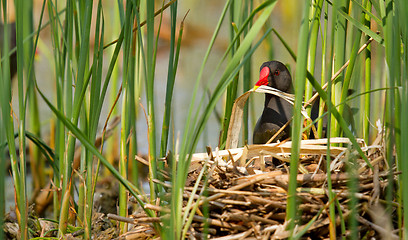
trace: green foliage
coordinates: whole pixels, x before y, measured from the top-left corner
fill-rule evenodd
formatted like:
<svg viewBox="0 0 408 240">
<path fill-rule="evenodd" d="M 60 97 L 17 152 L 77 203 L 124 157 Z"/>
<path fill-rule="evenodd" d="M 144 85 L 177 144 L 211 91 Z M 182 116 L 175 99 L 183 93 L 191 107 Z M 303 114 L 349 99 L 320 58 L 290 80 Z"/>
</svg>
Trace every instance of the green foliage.
<svg viewBox="0 0 408 240">
<path fill-rule="evenodd" d="M 61 191 L 53 193 L 54 219 L 59 221 L 59 238 L 67 233 L 70 225 L 69 212 L 75 207 L 78 226 L 84 228 L 86 240 L 92 238 L 92 219 L 93 197 L 98 176 L 100 163 L 120 182 L 119 207 L 121 216 L 127 216 L 128 193 L 135 197 L 141 206 L 158 203 L 171 208 L 164 225 L 154 224 L 158 235 L 164 239 L 181 239 L 186 237 L 189 227 L 198 208 L 207 204 L 204 200 L 205 190 L 199 191 L 196 183 L 192 196 L 183 208 L 183 192 L 192 156 L 202 135 L 206 130 L 216 105 L 221 105 L 223 113 L 219 146 L 224 147 L 233 103 L 237 96 L 251 88 L 253 72 L 253 54 L 262 50 L 272 30 L 297 65 L 294 76 L 296 96 L 292 136 L 293 145 L 290 172 L 287 214 L 290 230 L 294 230 L 298 217 L 296 198 L 296 180 L 303 121 L 300 111 L 303 102 L 312 96 L 314 90 L 319 93 L 321 114 L 326 105 L 329 124 L 327 131 L 330 136 L 347 136 L 358 154 L 372 167 L 355 138 L 363 136 L 369 144 L 377 133 L 377 129 L 370 127 L 377 119 L 381 119 L 385 130 L 385 149 L 389 166 L 394 166 L 402 173 L 395 179 L 391 167 L 387 187 L 389 212 L 393 201 L 400 201 L 398 228 L 408 229 L 408 193 L 402 190 L 408 185 L 408 144 L 408 110 L 408 49 L 408 3 L 404 0 L 352 0 L 332 1 L 316 0 L 304 3 L 300 28 L 296 51 L 292 51 L 284 33 L 278 31 L 271 17 L 278 5 L 276 0 L 260 1 L 244 1 L 226 0 L 200 65 L 191 94 L 190 105 L 183 129 L 174 129 L 174 96 L 180 91 L 177 87 L 179 61 L 183 53 L 184 25 L 190 20 L 186 13 L 180 11 L 178 0 L 164 1 L 159 5 L 154 1 L 117 1 L 117 12 L 111 13 L 103 1 L 43 1 L 39 22 L 33 22 L 33 1 L 16 0 L 17 50 L 10 48 L 8 25 L 4 25 L 4 40 L 1 47 L 0 80 L 1 115 L 0 124 L 0 169 L 5 169 L 4 148 L 8 147 L 17 206 L 22 240 L 30 237 L 27 224 L 28 209 L 26 188 L 27 182 L 26 138 L 30 138 L 30 157 L 34 158 L 31 170 L 37 190 L 44 186 L 44 166 L 47 161 L 53 170 L 53 183 Z M 114 110 L 120 97 L 121 128 L 116 131 L 119 159 L 118 167 L 108 160 L 107 152 L 103 152 L 104 136 L 99 150 L 95 145 L 101 121 L 110 122 L 111 116 L 104 119 L 103 107 Z M 148 137 L 149 197 L 141 191 L 135 157 L 139 150 L 137 143 L 139 137 L 144 139 L 137 130 L 136 119 L 140 112 L 140 97 L 145 97 Z M 50 32 L 53 68 L 48 74 L 53 75 L 55 94 L 46 94 L 40 83 L 41 75 L 34 66 L 34 56 L 43 28 Z M 166 83 L 157 87 L 156 68 L 160 42 L 160 32 L 167 26 L 163 23 L 167 13 L 170 17 L 170 33 Z M 41 127 L 37 94 L 53 115 L 55 136 L 50 144 Z M 229 30 L 228 48 L 224 49 L 215 69 L 208 69 L 207 63 L 224 26 Z M 352 131 L 344 117 L 345 103 L 357 105 L 364 97 L 364 108 L 359 108 L 357 130 Z M 15 95 L 19 108 L 12 110 L 12 94 L 9 57 L 14 51 L 17 55 L 17 79 L 18 91 Z M 112 35 L 106 23 L 106 14 L 111 14 L 121 23 L 113 34 L 116 41 L 106 45 L 108 35 Z M 352 213 L 353 226 L 347 226 L 341 214 L 341 232 L 358 236 L 357 213 Z M 339 205 L 328 181 L 330 219 L 334 222 L 335 210 L 340 211 Z M 165 88 L 164 113 L 157 112 L 156 87 Z M 248 108 L 244 114 L 243 143 L 247 142 L 251 131 Z M 169 161 L 171 189 L 159 184 L 165 179 L 163 157 Z M 0 219 L 4 217 L 4 174 L 0 176 Z M 385 109 L 376 110 L 372 103 L 385 97 Z M 207 174 L 211 169 L 203 168 L 197 180 L 208 181 Z M 7 23 L 7 1 L 2 0 L 3 23 Z M 80 142 L 81 146 L 78 169 L 74 169 L 77 147 Z M 117 84 L 118 77 L 115 69 L 122 71 L 122 85 Z M 157 217 L 154 211 L 143 208 L 149 217 Z M 354 96 L 348 97 L 348 88 L 357 88 Z M 210 72 L 211 78 L 206 82 L 203 76 L 205 71 Z M 45 10 L 50 21 L 42 23 Z M 72 204 L 76 192 L 78 188 L 79 200 Z M 163 119 L 162 128 L 158 127 L 156 119 Z M 183 132 L 181 138 L 173 138 L 179 130 Z M 407 231 L 401 231 L 400 237 L 408 238 Z M 210 92 L 209 100 L 199 91 Z M 351 199 L 350 204 L 358 205 L 357 199 Z M 194 204 L 193 197 L 197 195 L 201 198 Z M 294 236 L 299 239 L 306 229 Z M 373 87 L 380 80 L 384 86 Z M 327 161 L 330 179 L 330 156 Z M 122 232 L 126 232 L 126 225 L 122 224 Z M 336 229 L 330 228 L 331 233 L 336 235 Z M 273 48 L 281 45 L 268 43 Z M 361 50 L 363 43 L 370 44 Z M 322 133 L 321 120 L 318 129 Z M 108 93 L 111 101 L 105 100 Z M 350 156 L 351 165 L 355 156 Z M 18 115 L 14 121 L 14 111 Z"/>
</svg>

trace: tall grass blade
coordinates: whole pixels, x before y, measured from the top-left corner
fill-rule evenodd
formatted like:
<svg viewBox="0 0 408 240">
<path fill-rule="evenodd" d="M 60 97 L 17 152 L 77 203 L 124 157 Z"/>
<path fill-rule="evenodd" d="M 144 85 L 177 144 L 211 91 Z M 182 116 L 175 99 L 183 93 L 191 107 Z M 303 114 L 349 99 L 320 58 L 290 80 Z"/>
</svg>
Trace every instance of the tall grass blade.
<svg viewBox="0 0 408 240">
<path fill-rule="evenodd" d="M 307 68 L 307 56 L 309 44 L 308 34 L 309 32 L 309 23 L 308 23 L 310 7 L 310 3 L 306 2 L 304 7 L 303 18 L 300 30 L 298 44 L 298 55 L 296 67 L 295 80 L 294 84 L 295 94 L 294 111 L 292 133 L 292 145 L 289 175 L 289 183 L 286 214 L 286 221 L 288 221 L 288 229 L 291 233 L 296 225 L 297 208 L 296 199 L 297 177 L 299 158 L 300 144 L 302 132 L 303 117 L 301 113 L 303 98 L 303 93 L 305 88 Z"/>
<path fill-rule="evenodd" d="M 129 146 L 128 141 L 130 134 L 130 132 L 131 122 L 135 120 L 130 119 L 129 103 L 130 95 L 130 86 L 129 82 L 134 80 L 130 78 L 130 68 L 135 66 L 131 64 L 131 59 L 132 33 L 132 28 L 134 16 L 134 9 L 136 8 L 130 0 L 126 4 L 126 11 L 124 21 L 123 55 L 123 68 L 122 93 L 121 116 L 121 121 L 120 150 L 119 171 L 122 178 L 127 179 L 128 177 L 128 172 Z M 128 198 L 125 186 L 121 185 L 119 188 L 119 215 L 125 217 L 127 216 L 127 206 Z M 127 223 L 121 221 L 120 226 L 120 231 L 122 234 L 127 232 Z"/>
<path fill-rule="evenodd" d="M 167 149 L 170 125 L 171 112 L 172 108 L 172 101 L 175 78 L 177 70 L 178 59 L 179 55 L 174 52 L 179 52 L 181 44 L 181 38 L 183 30 L 183 25 L 184 19 L 181 24 L 178 37 L 177 50 L 176 49 L 176 38 L 177 10 L 177 6 L 178 2 L 177 1 L 170 6 L 171 22 L 171 29 L 169 57 L 168 68 L 167 80 L 165 102 L 165 108 L 163 116 L 163 121 L 161 141 L 160 152 L 159 157 L 165 157 Z"/>
<path fill-rule="evenodd" d="M 307 64 L 307 68 L 310 73 L 314 76 L 316 61 L 316 57 L 317 41 L 318 41 L 320 21 L 323 3 L 323 0 L 315 0 L 312 4 L 310 10 L 310 20 L 309 18 L 310 26 L 310 35 L 309 33 L 310 40 Z M 310 99 L 313 94 L 313 88 L 310 83 L 306 82 L 305 89 L 305 99 Z M 305 109 L 310 117 L 311 107 Z"/>
<path fill-rule="evenodd" d="M 399 58 L 400 60 L 400 49 L 393 46 L 399 46 L 400 42 L 398 37 L 394 34 L 397 34 L 396 29 L 398 25 L 398 19 L 394 17 L 394 5 L 392 1 L 385 1 L 384 3 L 380 4 L 381 14 L 383 20 L 385 55 L 386 65 L 387 87 L 392 87 L 396 86 L 399 77 L 400 65 Z M 389 166 L 394 166 L 395 160 L 394 153 L 394 149 L 396 142 L 396 129 L 397 125 L 396 123 L 399 119 L 400 113 L 396 111 L 397 104 L 395 92 L 394 90 L 389 90 L 386 95 L 385 116 L 385 124 L 387 127 L 385 134 L 386 150 L 386 156 Z M 391 170 L 387 178 L 389 182 L 386 189 L 386 199 L 388 203 L 387 210 L 391 211 L 391 201 L 393 200 L 394 178 Z"/>
<path fill-rule="evenodd" d="M 408 191 L 405 191 L 405 188 L 408 184 L 408 162 L 404 160 L 408 158 L 408 148 L 404 146 L 408 146 L 408 131 L 407 124 L 403 124 L 408 121 L 408 112 L 403 110 L 401 112 L 401 145 L 400 160 L 398 164 L 402 173 L 400 178 L 400 189 L 402 202 L 403 216 L 403 223 L 400 223 L 400 229 L 404 229 L 400 234 L 400 238 L 408 239 L 408 210 Z M 408 52 L 407 54 L 408 47 L 408 25 L 402 23 L 406 23 L 408 20 L 407 12 L 408 14 L 408 2 L 401 0 L 398 1 L 396 1 L 396 9 L 398 9 L 395 14 L 399 18 L 401 35 L 402 49 L 403 47 L 402 54 L 400 61 L 402 62 L 401 67 L 401 87 L 400 91 L 401 101 L 401 109 L 408 107 Z"/>
<path fill-rule="evenodd" d="M 83 107 L 82 103 L 88 79 L 88 73 L 86 68 L 88 65 L 89 50 L 90 30 L 92 11 L 92 2 L 87 2 L 79 5 L 79 27 L 80 37 L 79 41 L 78 63 L 78 70 L 76 76 L 73 104 L 73 110 L 71 120 L 75 126 L 78 124 L 79 116 Z M 67 189 L 72 189 L 70 185 L 72 184 L 72 164 L 74 156 L 76 138 L 69 133 L 67 142 L 68 146 L 64 156 L 64 161 L 65 171 L 63 172 L 62 191 L 65 194 L 71 194 Z M 67 215 L 63 216 L 61 213 L 68 214 L 69 202 L 63 202 L 67 205 L 61 205 L 61 212 L 59 228 L 59 232 L 60 236 L 66 233 L 66 229 L 67 223 L 66 224 Z"/>
<path fill-rule="evenodd" d="M 102 74 L 103 58 L 103 47 L 104 43 L 103 39 L 104 33 L 104 22 L 102 14 L 102 4 L 99 0 L 96 16 L 96 26 L 94 38 L 95 42 L 95 46 L 93 58 L 92 71 L 92 78 L 90 86 L 89 113 L 88 121 L 84 120 L 87 125 L 86 129 L 88 133 L 88 137 L 91 142 L 95 142 L 99 120 L 101 113 L 99 107 L 99 102 L 105 100 L 100 98 Z M 83 221 L 85 224 L 85 239 L 91 239 L 92 235 L 92 216 L 95 184 L 98 176 L 98 174 L 94 174 L 93 157 L 90 151 L 86 151 L 85 165 L 86 164 L 85 170 L 86 176 L 86 198 L 85 213 Z"/>
<path fill-rule="evenodd" d="M 350 238 L 353 239 L 357 239 L 359 235 L 358 232 L 358 213 L 357 208 L 358 200 L 356 196 L 356 195 L 359 191 L 358 190 L 358 186 L 359 186 L 357 177 L 358 175 L 355 156 L 354 157 L 352 153 L 348 153 L 346 157 L 348 159 L 347 166 L 347 171 L 349 175 L 350 173 L 350 181 L 348 182 L 348 186 L 350 193 L 349 201 L 348 205 L 351 210 L 349 217 L 349 222 Z"/>
<path fill-rule="evenodd" d="M 21 181 L 20 189 L 19 195 L 16 200 L 18 201 L 18 209 L 20 213 L 20 229 L 21 239 L 29 239 L 28 232 L 27 220 L 28 218 L 28 207 L 26 187 L 26 147 L 25 134 L 26 122 L 25 107 L 26 109 L 25 101 L 24 82 L 23 84 L 25 64 L 24 48 L 27 48 L 23 45 L 24 33 L 24 14 L 26 14 L 25 10 L 27 6 L 22 0 L 18 0 L 16 3 L 16 35 L 17 57 L 17 66 L 18 88 L 19 116 L 19 124 L 18 128 L 19 136 L 19 177 Z"/>
<path fill-rule="evenodd" d="M 371 30 L 366 26 L 358 20 L 355 19 L 350 16 L 345 12 L 341 10 L 338 10 L 339 15 L 340 15 L 348 21 L 349 21 L 356 27 L 361 31 L 372 38 L 378 43 L 382 45 L 384 44 L 384 40 L 382 37 Z"/>
<path fill-rule="evenodd" d="M 322 87 L 326 82 L 326 76 L 328 76 L 328 80 L 330 81 L 331 75 L 328 75 L 327 72 L 328 68 L 326 58 L 327 60 L 328 50 L 328 36 L 329 33 L 328 28 L 329 24 L 328 19 L 327 17 L 324 17 L 322 31 L 322 53 L 321 60 L 322 58 L 321 71 L 321 80 L 320 82 Z M 319 138 L 323 137 L 323 120 L 319 120 L 318 122 L 317 129 L 317 137 Z M 324 112 L 325 107 L 325 103 L 321 100 L 319 103 L 319 116 L 322 116 Z M 329 11 L 328 8 L 328 3 L 325 4 L 324 16 L 327 16 Z M 331 90 L 331 87 L 327 88 Z"/>
<path fill-rule="evenodd" d="M 34 31 L 33 20 L 33 1 L 26 1 L 25 4 L 26 4 L 24 16 L 26 16 L 24 19 L 24 25 L 23 29 L 25 46 L 24 51 L 24 55 L 26 64 L 27 88 L 27 95 L 29 119 L 29 127 L 33 133 L 34 133 L 38 136 L 41 136 L 41 130 L 39 112 L 39 108 L 35 88 L 32 87 L 32 80 L 34 77 L 34 58 L 36 46 L 33 45 L 34 43 L 32 36 Z M 30 163 L 31 167 L 31 172 L 33 179 L 33 187 L 37 192 L 43 187 L 45 183 L 44 164 L 44 159 L 41 158 L 41 154 L 39 149 L 33 144 L 29 142 L 29 154 L 31 161 Z M 45 1 L 42 5 L 45 6 Z M 41 25 L 41 19 L 40 22 Z"/>
<path fill-rule="evenodd" d="M 5 56 L 4 60 L 0 61 L 0 104 L 1 108 L 0 117 L 0 167 L 1 171 L 0 182 L 0 228 L 3 229 L 4 225 L 6 200 L 5 195 L 6 165 L 6 155 L 5 150 L 6 144 L 2 144 L 9 142 L 8 134 L 10 134 L 10 131 L 4 131 L 10 123 L 10 112 L 9 103 L 10 101 L 11 83 L 9 67 L 10 62 L 9 53 L 9 35 L 7 23 L 7 16 L 6 12 L 7 6 L 6 7 L 7 1 L 2 1 L 0 6 L 4 19 L 5 26 L 3 28 L 4 33 L 4 38 L 2 46 L 0 46 L 1 52 L 1 56 Z M 0 231 L 0 239 L 4 239 L 5 237 L 4 231 Z M 15 148 L 11 148 L 9 145 L 9 152 L 15 152 Z M 12 164 L 12 170 L 14 167 Z M 14 137 L 13 142 L 14 144 Z"/>
<path fill-rule="evenodd" d="M 333 56 L 333 40 L 329 43 L 328 21 L 326 18 L 325 22 L 324 39 L 324 53 L 322 56 L 322 72 L 321 76 L 322 78 L 321 83 L 323 84 L 326 80 L 328 84 L 327 91 L 327 99 L 331 99 L 332 77 L 330 71 L 332 67 L 332 61 L 330 61 Z M 330 142 L 330 138 L 328 138 L 327 147 L 326 164 L 326 172 L 328 179 L 327 183 L 328 197 L 330 202 L 329 209 L 329 214 L 330 222 L 329 226 L 330 236 L 333 239 L 336 235 L 336 229 L 335 225 L 336 219 L 335 207 L 334 203 L 339 201 L 336 199 L 335 201 L 335 195 L 333 191 L 333 185 L 331 179 L 331 165 Z M 325 104 L 327 107 L 328 114 L 327 118 L 326 136 L 331 136 L 331 114 L 333 106 L 331 101 L 323 102 L 325 101 L 320 101 L 319 106 L 319 116 L 323 115 Z M 318 135 L 320 138 L 323 134 L 323 120 L 320 120 L 318 126 Z M 326 54 L 329 50 L 330 56 L 329 64 L 326 65 Z M 328 14 L 328 3 L 326 6 L 326 14 Z M 329 69 L 328 73 L 325 69 Z M 332 22 L 332 27 L 334 24 Z"/>
<path fill-rule="evenodd" d="M 221 146 L 225 142 L 227 138 L 227 134 L 231 117 L 232 108 L 234 102 L 237 97 L 239 76 L 239 72 L 234 76 L 234 79 L 231 83 L 227 88 L 225 106 L 224 112 L 224 116 L 222 120 L 222 126 L 220 144 Z M 232 58 L 235 53 L 236 49 L 238 49 L 240 44 L 240 36 L 237 34 L 238 32 L 237 24 L 241 24 L 241 15 L 239 12 L 243 5 L 238 1 L 233 1 L 230 6 L 230 21 L 229 25 L 230 29 L 230 41 L 237 40 L 233 44 L 229 44 L 232 46 L 230 53 Z"/>
<path fill-rule="evenodd" d="M 347 33 L 347 27 L 348 21 L 344 18 L 338 17 L 334 18 L 335 24 L 333 52 L 333 69 L 336 73 L 343 65 L 345 61 L 346 47 L 347 41 L 346 37 Z M 344 75 L 342 72 L 337 78 L 336 82 L 332 86 L 332 97 L 331 99 L 335 106 L 340 103 L 341 92 L 344 79 Z M 341 0 L 333 2 L 332 13 L 335 16 L 340 13 L 345 13 L 346 16 L 349 9 L 349 0 Z M 332 118 L 331 126 L 332 130 L 331 133 L 331 137 L 335 137 L 339 131 L 339 127 L 337 122 Z"/>
<path fill-rule="evenodd" d="M 252 63 L 252 59 L 250 59 L 244 64 L 243 68 L 243 72 L 242 75 L 243 79 L 242 88 L 243 92 L 245 92 L 251 89 L 253 83 L 251 81 L 252 70 L 251 69 Z M 248 106 L 247 104 L 244 108 L 243 119 L 243 130 L 242 141 L 244 144 L 248 143 L 249 129 L 249 115 Z M 248 1 L 244 4 L 246 5 L 243 10 L 242 17 L 244 19 L 246 19 L 251 12 L 253 12 L 253 7 L 254 5 L 253 0 L 249 1 Z M 244 36 L 247 34 L 253 23 L 253 19 L 250 19 L 246 28 L 244 28 Z M 268 36 L 270 36 L 269 33 Z M 270 28 L 265 28 L 268 29 Z"/>
<path fill-rule="evenodd" d="M 67 80 L 65 81 L 64 71 L 61 67 L 65 65 L 60 52 L 60 41 L 58 24 L 56 24 L 57 13 L 51 1 L 47 1 L 47 9 L 50 20 L 51 38 L 52 45 L 55 50 L 53 51 L 55 74 L 55 83 L 57 108 L 65 113 L 67 117 L 72 115 L 72 92 L 71 87 L 65 87 L 68 85 L 72 85 L 71 78 L 72 80 L 71 71 L 67 71 Z M 55 126 L 55 137 L 54 145 L 57 158 L 55 160 L 56 164 L 59 168 L 59 172 L 54 172 L 53 182 L 58 186 L 62 185 L 61 181 L 62 173 L 65 172 L 64 158 L 66 138 L 65 137 L 65 131 L 64 126 L 61 122 L 57 120 Z M 65 39 L 72 39 L 73 17 L 72 1 L 68 1 L 67 6 L 67 19 L 66 17 L 67 27 Z M 58 192 L 54 192 L 53 197 L 53 207 L 54 219 L 58 219 L 60 215 L 60 197 Z M 70 41 L 65 41 L 67 50 L 67 56 L 69 59 L 73 59 L 72 40 Z M 67 68 L 71 69 L 70 61 L 67 61 Z M 64 93 L 68 92 L 68 94 Z"/>
<path fill-rule="evenodd" d="M 369 132 L 370 124 L 369 120 L 370 118 L 371 96 L 370 94 L 366 94 L 364 98 L 364 112 L 362 121 L 363 131 L 363 136 L 365 141 L 369 143 L 370 137 L 370 130 Z M 367 47 L 365 54 L 365 81 L 364 90 L 368 92 L 371 88 L 371 45 Z M 371 20 L 371 16 L 367 14 L 366 13 L 364 24 L 368 27 L 366 28 L 370 28 L 371 24 L 370 22 Z M 370 10 L 372 5 L 370 1 L 367 1 L 366 7 Z M 366 40 L 370 39 L 367 35 Z"/>
<path fill-rule="evenodd" d="M 5 145 L 3 145 L 3 142 L 6 142 L 6 138 L 5 133 L 3 130 L 4 129 L 3 120 L 3 114 L 4 113 L 0 112 L 0 163 L 0 169 L 2 169 L 0 173 L 0 228 L 4 230 L 5 209 L 6 203 L 5 192 L 6 168 L 6 162 Z M 1 62 L 0 65 L 0 85 L 2 88 L 2 71 Z M 4 239 L 5 237 L 4 231 L 0 231 L 0 239 Z"/>
<path fill-rule="evenodd" d="M 157 178 L 156 143 L 156 128 L 154 96 L 154 88 L 155 64 L 156 53 L 155 49 L 154 32 L 154 19 L 155 1 L 147 1 L 146 4 L 146 70 L 146 78 L 145 82 L 147 103 L 148 125 L 149 147 L 149 157 L 150 167 L 149 176 L 151 180 Z M 154 192 L 158 192 L 158 189 L 152 189 L 151 185 L 151 199 L 154 200 L 155 196 Z M 153 182 L 149 183 L 154 186 Z"/>
<path fill-rule="evenodd" d="M 120 16 L 122 16 L 123 6 L 123 1 L 119 1 L 115 3 L 110 3 L 114 11 L 110 12 L 110 14 L 107 14 L 107 21 L 111 22 L 111 24 L 107 26 L 107 32 L 113 35 L 110 39 L 105 39 L 109 42 L 113 40 L 117 36 L 120 34 L 121 26 L 123 26 L 120 21 Z M 114 64 L 114 66 L 111 77 L 112 82 L 110 86 L 109 96 L 108 98 L 109 106 L 114 106 L 112 110 L 112 115 L 117 116 L 119 110 L 115 103 L 120 84 L 119 81 L 119 64 Z M 114 132 L 112 136 L 106 142 L 106 154 L 107 158 L 112 165 L 115 159 L 119 152 L 119 132 Z M 108 58 L 112 58 L 114 52 L 114 48 L 108 48 L 107 51 Z M 108 174 L 108 170 L 106 169 L 105 173 Z"/>
<path fill-rule="evenodd" d="M 346 71 L 343 83 L 342 84 L 342 88 L 340 98 L 340 102 L 344 102 L 348 95 L 351 80 L 353 72 L 356 62 L 359 48 L 361 40 L 361 31 L 355 28 L 353 28 L 352 44 L 352 48 L 350 53 L 350 57 L 349 64 Z M 358 9 L 354 7 L 353 9 L 352 9 L 355 16 L 359 18 L 362 23 L 364 20 L 364 15 L 363 13 L 358 11 Z M 339 108 L 339 113 L 344 116 L 344 109 L 346 105 L 342 104 Z M 340 136 L 340 129 L 336 129 L 338 132 L 335 133 L 335 136 Z M 350 114 L 351 116 L 352 118 L 352 114 Z M 362 4 L 365 5 L 365 3 Z"/>
</svg>

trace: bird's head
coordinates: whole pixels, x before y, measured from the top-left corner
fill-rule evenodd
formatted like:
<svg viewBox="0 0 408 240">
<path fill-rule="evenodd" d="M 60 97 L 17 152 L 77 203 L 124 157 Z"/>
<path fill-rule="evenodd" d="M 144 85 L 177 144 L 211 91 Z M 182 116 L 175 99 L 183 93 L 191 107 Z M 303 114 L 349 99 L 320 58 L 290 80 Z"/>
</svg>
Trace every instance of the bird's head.
<svg viewBox="0 0 408 240">
<path fill-rule="evenodd" d="M 291 76 L 286 66 L 282 63 L 278 61 L 270 61 L 268 62 L 263 63 L 260 69 L 260 76 L 258 82 L 255 84 L 254 89 L 255 90 L 259 87 L 263 85 L 268 86 L 275 88 L 284 92 L 289 92 L 292 84 L 292 81 Z"/>
</svg>

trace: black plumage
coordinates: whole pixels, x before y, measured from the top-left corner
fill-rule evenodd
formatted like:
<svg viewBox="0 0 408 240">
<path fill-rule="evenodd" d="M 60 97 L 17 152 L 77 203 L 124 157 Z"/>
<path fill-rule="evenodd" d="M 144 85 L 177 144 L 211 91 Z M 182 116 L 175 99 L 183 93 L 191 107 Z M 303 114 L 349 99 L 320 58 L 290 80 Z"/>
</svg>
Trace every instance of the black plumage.
<svg viewBox="0 0 408 240">
<path fill-rule="evenodd" d="M 291 119 L 293 110 L 293 106 L 285 100 L 277 96 L 270 94 L 265 94 L 264 110 L 255 127 L 253 135 L 253 144 L 259 144 L 266 143 L 281 127 L 285 125 L 287 121 Z M 260 71 L 261 71 L 260 78 L 256 86 L 266 85 L 291 94 L 293 90 L 291 75 L 285 65 L 277 61 L 270 61 L 262 64 Z M 286 127 L 276 138 L 275 140 L 284 139 L 290 136 L 290 127 Z"/>
<path fill-rule="evenodd" d="M 282 128 L 293 116 L 293 105 L 289 103 L 285 100 L 277 96 L 266 93 L 265 98 L 264 108 L 261 116 L 258 120 L 254 129 L 253 138 L 253 144 L 264 144 Z M 293 93 L 293 88 L 291 75 L 285 65 L 278 61 L 270 61 L 262 64 L 260 71 L 260 77 L 258 81 L 255 85 L 256 88 L 262 85 L 266 85 L 287 93 Z M 353 109 L 346 104 L 343 117 L 349 123 L 349 127 L 353 130 L 354 128 L 353 113 Z M 289 124 L 273 141 L 283 140 L 290 137 L 291 126 Z M 313 120 L 317 119 L 319 110 L 319 98 L 312 104 L 311 117 Z M 327 121 L 327 116 L 323 116 L 323 137 L 326 137 Z M 312 130 L 309 138 L 315 138 Z M 349 90 L 349 96 L 353 91 Z"/>
</svg>

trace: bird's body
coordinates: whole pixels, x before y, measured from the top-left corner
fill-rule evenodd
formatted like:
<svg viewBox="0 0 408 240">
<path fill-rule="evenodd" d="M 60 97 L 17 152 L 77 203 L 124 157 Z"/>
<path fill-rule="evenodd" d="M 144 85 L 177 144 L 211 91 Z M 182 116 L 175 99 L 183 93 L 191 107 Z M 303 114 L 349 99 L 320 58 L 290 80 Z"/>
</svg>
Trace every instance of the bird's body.
<svg viewBox="0 0 408 240">
<path fill-rule="evenodd" d="M 269 94 L 265 94 L 265 106 L 263 112 L 261 116 L 258 120 L 254 130 L 253 139 L 254 144 L 266 143 L 273 135 L 291 119 L 293 106 L 291 104 L 277 96 Z M 290 128 L 286 127 L 276 138 L 277 140 L 282 139 L 287 139 L 290 135 Z"/>
<path fill-rule="evenodd" d="M 285 100 L 277 96 L 270 94 L 265 94 L 265 103 L 263 112 L 254 129 L 253 138 L 253 144 L 263 144 L 269 141 L 269 139 L 273 136 L 292 118 L 293 112 L 293 106 Z M 277 61 L 270 61 L 262 64 L 260 71 L 260 76 L 259 80 L 255 85 L 255 89 L 261 85 L 265 85 L 287 93 L 292 93 L 293 91 L 291 75 L 285 65 Z M 350 129 L 354 129 L 353 118 L 353 110 L 346 104 L 343 117 L 350 125 Z M 274 141 L 283 140 L 290 137 L 290 125 L 288 125 L 278 136 L 274 138 Z M 319 98 L 312 104 L 311 117 L 314 120 L 318 118 L 319 112 Z M 323 137 L 326 137 L 327 123 L 327 115 L 323 119 Z M 312 131 L 309 137 L 314 139 L 315 137 Z M 349 94 L 354 91 L 349 90 Z"/>
</svg>

